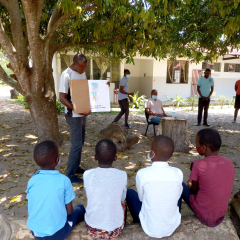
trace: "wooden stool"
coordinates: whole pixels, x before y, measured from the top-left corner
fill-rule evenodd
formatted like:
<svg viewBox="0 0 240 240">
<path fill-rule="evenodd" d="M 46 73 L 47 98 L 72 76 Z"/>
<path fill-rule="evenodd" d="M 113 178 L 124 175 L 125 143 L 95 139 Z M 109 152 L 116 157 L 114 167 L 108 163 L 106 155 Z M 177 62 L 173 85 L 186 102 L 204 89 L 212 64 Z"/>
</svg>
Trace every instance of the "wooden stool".
<svg viewBox="0 0 240 240">
<path fill-rule="evenodd" d="M 174 151 L 177 152 L 183 152 L 188 153 L 189 151 L 189 145 L 188 128 L 188 124 L 187 120 L 182 120 L 169 117 L 165 117 L 160 120 L 158 127 L 157 135 L 164 135 L 169 137 L 173 140 L 174 144 Z"/>
</svg>

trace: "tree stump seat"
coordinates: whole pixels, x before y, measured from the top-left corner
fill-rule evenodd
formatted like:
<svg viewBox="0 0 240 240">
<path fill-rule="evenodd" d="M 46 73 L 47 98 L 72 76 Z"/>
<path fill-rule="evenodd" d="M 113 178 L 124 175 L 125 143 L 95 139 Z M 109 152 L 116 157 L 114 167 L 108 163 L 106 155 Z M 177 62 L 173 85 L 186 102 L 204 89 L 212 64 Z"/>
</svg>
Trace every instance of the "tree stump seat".
<svg viewBox="0 0 240 240">
<path fill-rule="evenodd" d="M 174 144 L 174 151 L 177 152 L 181 152 L 188 153 L 189 151 L 189 143 L 188 130 L 188 121 L 186 120 L 177 119 L 169 117 L 165 117 L 167 118 L 162 118 L 159 123 L 158 128 L 157 135 L 164 135 L 169 137 L 173 140 Z"/>
</svg>

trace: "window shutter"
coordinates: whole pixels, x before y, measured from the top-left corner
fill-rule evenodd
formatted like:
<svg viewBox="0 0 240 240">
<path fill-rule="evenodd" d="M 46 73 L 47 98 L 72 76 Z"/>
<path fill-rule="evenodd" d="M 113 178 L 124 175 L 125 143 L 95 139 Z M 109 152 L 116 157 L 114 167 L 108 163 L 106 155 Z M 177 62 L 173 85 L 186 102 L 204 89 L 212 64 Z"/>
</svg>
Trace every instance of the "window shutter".
<svg viewBox="0 0 240 240">
<path fill-rule="evenodd" d="M 224 72 L 228 72 L 229 67 L 229 63 L 225 63 L 224 66 Z"/>
<path fill-rule="evenodd" d="M 167 83 L 172 83 L 173 81 L 173 61 L 172 60 L 168 60 L 167 63 Z"/>
<path fill-rule="evenodd" d="M 207 65 L 207 63 L 206 62 L 202 62 L 202 69 L 204 69 L 204 70 L 208 68 Z"/>
<path fill-rule="evenodd" d="M 221 64 L 219 63 L 214 63 L 213 70 L 216 72 L 220 72 L 221 70 Z"/>
<path fill-rule="evenodd" d="M 235 64 L 235 72 L 240 72 L 240 64 Z"/>
</svg>

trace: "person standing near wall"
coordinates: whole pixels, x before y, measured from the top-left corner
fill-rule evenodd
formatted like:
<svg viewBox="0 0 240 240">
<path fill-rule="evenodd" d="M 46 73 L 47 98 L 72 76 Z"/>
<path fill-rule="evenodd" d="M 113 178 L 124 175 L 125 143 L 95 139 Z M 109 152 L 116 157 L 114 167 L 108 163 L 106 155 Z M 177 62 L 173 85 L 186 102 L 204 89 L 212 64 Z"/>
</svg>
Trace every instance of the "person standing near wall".
<svg viewBox="0 0 240 240">
<path fill-rule="evenodd" d="M 210 69 L 206 69 L 204 75 L 204 77 L 200 77 L 198 80 L 197 85 L 197 90 L 199 94 L 198 109 L 198 121 L 196 125 L 196 126 L 200 126 L 201 125 L 202 117 L 202 113 L 204 108 L 204 114 L 203 125 L 208 126 L 210 126 L 211 125 L 207 123 L 208 111 L 209 106 L 210 102 L 210 98 L 213 92 L 214 88 L 214 82 L 213 78 L 210 77 L 211 73 L 211 71 Z"/>
<path fill-rule="evenodd" d="M 120 81 L 119 87 L 118 100 L 121 110 L 121 111 L 118 115 L 114 120 L 113 123 L 117 123 L 125 113 L 125 127 L 128 129 L 132 128 L 128 125 L 129 106 L 128 98 L 131 94 L 133 97 L 134 93 L 132 92 L 133 93 L 128 93 L 128 80 L 130 77 L 130 71 L 127 69 L 125 69 L 124 72 L 124 76 Z M 131 99 L 130 97 L 130 101 L 132 101 Z"/>
<path fill-rule="evenodd" d="M 72 65 L 65 70 L 62 74 L 60 79 L 59 98 L 61 103 L 65 106 L 66 120 L 70 128 L 70 133 L 71 145 L 66 173 L 66 176 L 70 179 L 72 183 L 83 183 L 82 179 L 76 176 L 76 173 L 82 174 L 86 171 L 80 167 L 82 147 L 84 143 L 85 135 L 86 117 L 91 113 L 91 109 L 85 113 L 76 113 L 74 112 L 69 84 L 69 79 L 83 80 L 87 79 L 85 72 L 87 67 L 87 61 L 86 57 L 82 54 L 76 54 L 73 59 Z"/>
<path fill-rule="evenodd" d="M 240 108 L 240 80 L 238 80 L 237 82 L 236 80 L 235 87 L 236 95 L 235 102 L 235 106 L 234 119 L 233 123 L 236 123 L 237 115 L 238 115 L 238 111 Z"/>
</svg>

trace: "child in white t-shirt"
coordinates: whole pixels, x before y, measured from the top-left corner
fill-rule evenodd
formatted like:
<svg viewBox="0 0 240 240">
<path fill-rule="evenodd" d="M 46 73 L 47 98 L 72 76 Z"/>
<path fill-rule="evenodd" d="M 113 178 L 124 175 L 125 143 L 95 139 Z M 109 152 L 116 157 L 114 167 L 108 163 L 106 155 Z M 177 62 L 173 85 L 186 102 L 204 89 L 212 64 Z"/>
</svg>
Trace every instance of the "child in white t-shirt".
<svg viewBox="0 0 240 240">
<path fill-rule="evenodd" d="M 95 150 L 95 158 L 98 162 L 99 167 L 94 169 L 88 170 L 83 174 L 84 186 L 87 197 L 87 204 L 85 218 L 86 225 L 88 232 L 92 237 L 97 238 L 111 239 L 117 237 L 121 232 L 124 226 L 125 212 L 125 203 L 122 203 L 126 197 L 127 176 L 126 172 L 113 168 L 112 163 L 117 160 L 116 149 L 116 145 L 111 140 L 105 139 L 97 143 Z"/>
</svg>

